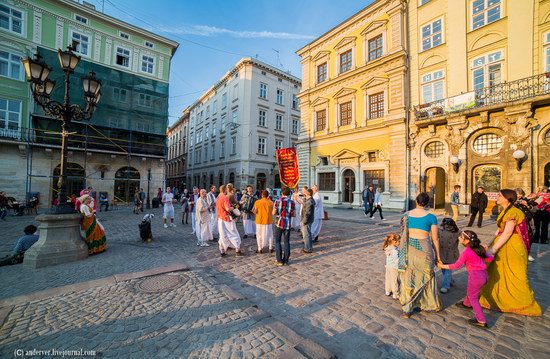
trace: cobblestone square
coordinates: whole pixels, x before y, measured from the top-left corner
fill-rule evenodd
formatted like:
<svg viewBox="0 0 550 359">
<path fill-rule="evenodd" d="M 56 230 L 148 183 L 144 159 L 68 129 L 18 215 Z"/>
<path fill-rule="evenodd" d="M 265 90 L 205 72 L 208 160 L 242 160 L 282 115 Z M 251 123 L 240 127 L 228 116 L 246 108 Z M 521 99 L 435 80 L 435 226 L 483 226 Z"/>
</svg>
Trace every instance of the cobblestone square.
<svg viewBox="0 0 550 359">
<path fill-rule="evenodd" d="M 401 213 L 386 213 L 387 221 L 369 220 L 358 210 L 329 209 L 329 220 L 324 222 L 319 242 L 315 245 L 313 254 L 300 253 L 301 239 L 295 231 L 291 234 L 292 252 L 289 266 L 275 267 L 273 254 L 255 254 L 255 238 L 243 239 L 244 257 L 236 257 L 232 251 L 224 259 L 219 256 L 216 245 L 205 248 L 196 247 L 190 224 L 163 229 L 160 210 L 150 210 L 155 214 L 152 243 L 141 243 L 137 225 L 142 218 L 126 208 L 99 214 L 99 220 L 105 225 L 108 241 L 108 251 L 81 261 L 36 270 L 20 265 L 1 267 L 0 300 L 0 357 L 13 357 L 16 349 L 73 349 L 94 350 L 106 357 L 278 357 L 401 358 L 425 357 L 488 358 L 550 358 L 548 345 L 550 290 L 547 273 L 550 267 L 549 246 L 533 247 L 540 255 L 529 267 L 530 282 L 543 311 L 543 317 L 532 318 L 486 311 L 490 327 L 486 330 L 469 327 L 465 321 L 474 315 L 453 305 L 465 295 L 466 273 L 463 269 L 455 274 L 456 284 L 449 293 L 441 296 L 444 309 L 438 313 L 422 313 L 402 320 L 399 302 L 384 296 L 384 258 L 381 246 L 385 233 L 398 230 Z M 29 216 L 7 218 L 0 244 L 2 254 L 9 253 L 19 233 L 33 218 Z M 495 229 L 493 220 L 486 220 L 485 226 L 479 232 L 486 243 Z M 167 273 L 154 272 L 171 267 Z"/>
</svg>

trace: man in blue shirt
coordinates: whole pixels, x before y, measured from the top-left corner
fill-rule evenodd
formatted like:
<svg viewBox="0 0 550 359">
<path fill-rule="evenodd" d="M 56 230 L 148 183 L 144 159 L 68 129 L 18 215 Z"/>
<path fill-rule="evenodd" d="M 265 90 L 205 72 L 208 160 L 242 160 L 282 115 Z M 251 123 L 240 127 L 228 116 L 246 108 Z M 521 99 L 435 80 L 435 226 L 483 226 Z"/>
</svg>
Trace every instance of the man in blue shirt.
<svg viewBox="0 0 550 359">
<path fill-rule="evenodd" d="M 451 193 L 450 198 L 450 203 L 452 211 L 452 218 L 455 222 L 456 223 L 458 219 L 459 213 L 459 207 L 458 207 L 460 202 L 459 199 L 460 198 L 459 193 L 461 186 L 459 185 L 455 185 L 454 188 L 454 192 Z"/>
<path fill-rule="evenodd" d="M 37 230 L 37 227 L 33 225 L 29 225 L 24 228 L 25 235 L 19 238 L 14 248 L 12 256 L 7 256 L 0 260 L 0 266 L 22 263 L 24 258 L 24 254 L 32 245 L 38 241 L 39 236 L 35 234 Z"/>
</svg>

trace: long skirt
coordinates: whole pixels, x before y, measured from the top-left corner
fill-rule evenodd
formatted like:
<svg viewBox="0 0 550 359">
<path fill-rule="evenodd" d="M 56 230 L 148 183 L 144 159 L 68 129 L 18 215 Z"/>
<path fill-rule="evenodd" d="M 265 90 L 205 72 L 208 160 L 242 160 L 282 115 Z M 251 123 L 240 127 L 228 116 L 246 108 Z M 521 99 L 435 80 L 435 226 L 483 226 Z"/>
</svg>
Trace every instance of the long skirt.
<svg viewBox="0 0 550 359">
<path fill-rule="evenodd" d="M 196 229 L 197 228 L 196 234 L 198 242 L 205 242 L 212 239 L 213 238 L 211 233 L 210 226 L 210 222 L 209 220 L 207 221 L 199 222 L 198 221 Z"/>
<path fill-rule="evenodd" d="M 255 235 L 256 233 L 256 226 L 255 221 L 253 217 L 249 215 L 245 220 L 244 216 L 243 219 L 244 233 L 247 235 Z"/>
<path fill-rule="evenodd" d="M 409 238 L 408 253 L 408 264 L 406 270 L 399 273 L 400 283 L 400 301 L 402 306 L 403 312 L 408 314 L 412 313 L 414 309 L 419 309 L 425 311 L 439 311 L 441 307 L 437 284 L 434 272 L 434 256 L 433 247 L 429 239 L 420 240 L 413 238 Z"/>
<path fill-rule="evenodd" d="M 503 312 L 508 312 L 528 316 L 542 316 L 542 309 L 535 299 L 534 293 L 529 284 L 527 269 L 528 269 L 528 253 L 519 235 L 515 232 L 495 255 L 493 262 L 488 265 L 488 281 L 481 291 L 480 303 L 482 307 L 493 309 Z M 499 240 L 498 236 L 495 241 Z"/>
<path fill-rule="evenodd" d="M 218 236 L 218 220 L 217 213 L 215 212 L 211 212 L 210 215 L 210 229 L 213 237 L 214 236 Z"/>
<path fill-rule="evenodd" d="M 220 251 L 223 253 L 227 251 L 228 248 L 234 248 L 239 251 L 241 242 L 240 234 L 237 230 L 235 222 L 233 221 L 226 222 L 221 219 L 218 219 L 219 240 L 218 242 Z"/>
<path fill-rule="evenodd" d="M 292 217 L 291 223 L 291 227 L 296 230 L 299 230 L 301 226 L 301 205 L 297 204 L 296 205 L 295 211 L 295 215 L 296 216 Z"/>
<path fill-rule="evenodd" d="M 320 233 L 322 225 L 322 219 L 315 219 L 311 226 L 311 228 L 312 238 L 315 239 Z"/>
<path fill-rule="evenodd" d="M 256 231 L 257 247 L 259 251 L 266 248 L 273 249 L 273 229 L 271 224 L 256 224 Z"/>
<path fill-rule="evenodd" d="M 106 239 L 105 232 L 103 227 L 97 220 L 95 214 L 89 217 L 84 216 L 82 223 L 82 227 L 86 234 L 86 242 L 88 246 L 88 252 L 91 256 L 91 254 L 100 253 L 106 250 Z"/>
</svg>

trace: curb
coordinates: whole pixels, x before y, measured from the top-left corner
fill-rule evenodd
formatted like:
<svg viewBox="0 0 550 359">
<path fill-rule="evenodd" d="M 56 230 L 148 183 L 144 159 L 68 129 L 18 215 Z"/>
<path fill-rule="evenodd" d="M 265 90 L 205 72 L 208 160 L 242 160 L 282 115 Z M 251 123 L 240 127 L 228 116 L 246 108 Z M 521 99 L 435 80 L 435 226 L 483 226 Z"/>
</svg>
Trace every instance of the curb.
<svg viewBox="0 0 550 359">
<path fill-rule="evenodd" d="M 33 301 L 47 299 L 56 296 L 93 288 L 103 286 L 115 284 L 129 280 L 147 277 L 171 272 L 184 271 L 191 269 L 188 265 L 183 263 L 177 263 L 169 266 L 150 269 L 146 271 L 117 274 L 108 277 L 82 282 L 44 290 L 28 294 L 4 299 L 0 300 L 0 323 L 4 323 L 5 317 L 10 313 L 4 310 L 5 308 Z"/>
</svg>

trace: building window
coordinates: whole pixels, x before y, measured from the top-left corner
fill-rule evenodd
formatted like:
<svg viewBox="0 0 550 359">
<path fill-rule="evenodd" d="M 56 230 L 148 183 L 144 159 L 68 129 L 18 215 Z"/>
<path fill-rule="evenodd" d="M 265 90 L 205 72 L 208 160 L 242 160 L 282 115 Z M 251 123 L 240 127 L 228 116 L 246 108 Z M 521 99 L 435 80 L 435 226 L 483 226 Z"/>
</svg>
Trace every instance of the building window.
<svg viewBox="0 0 550 359">
<path fill-rule="evenodd" d="M 259 96 L 260 98 L 267 99 L 267 88 L 268 88 L 267 84 L 263 83 L 260 83 L 260 87 Z"/>
<path fill-rule="evenodd" d="M 277 150 L 283 148 L 283 141 L 281 140 L 275 140 L 275 149 Z"/>
<path fill-rule="evenodd" d="M 282 130 L 282 127 L 283 119 L 282 115 L 277 114 L 276 117 L 275 129 L 278 130 Z"/>
<path fill-rule="evenodd" d="M 88 19 L 84 17 L 77 14 L 75 14 L 75 20 L 82 23 L 87 25 L 88 23 Z"/>
<path fill-rule="evenodd" d="M 0 27 L 19 34 L 23 34 L 23 13 L 17 9 L 9 7 L 3 4 L 0 4 Z"/>
<path fill-rule="evenodd" d="M 120 47 L 117 47 L 116 52 L 116 64 L 120 66 L 127 67 L 131 66 L 130 65 L 130 50 L 125 49 Z"/>
<path fill-rule="evenodd" d="M 148 41 L 144 41 L 146 42 L 144 43 L 146 47 L 150 48 L 154 48 L 154 44 Z"/>
<path fill-rule="evenodd" d="M 206 118 L 209 118 L 210 114 L 210 106 L 209 104 L 206 108 Z"/>
<path fill-rule="evenodd" d="M 237 110 L 234 110 L 232 113 L 232 121 L 233 123 L 237 123 L 238 118 L 238 114 Z"/>
<path fill-rule="evenodd" d="M 370 151 L 372 152 L 368 152 L 367 157 L 368 155 L 368 163 L 377 162 L 378 158 L 377 153 L 376 151 Z"/>
<path fill-rule="evenodd" d="M 321 131 L 326 129 L 327 121 L 326 114 L 326 110 L 321 110 L 316 112 L 316 127 L 315 125 L 316 131 Z"/>
<path fill-rule="evenodd" d="M 151 107 L 152 104 L 151 97 L 150 95 L 143 94 L 139 94 L 139 105 L 145 107 Z"/>
<path fill-rule="evenodd" d="M 474 169 L 474 189 L 480 186 L 484 188 L 485 192 L 499 192 L 502 187 L 502 172 L 500 167 L 494 166 L 479 166 Z"/>
<path fill-rule="evenodd" d="M 472 4 L 472 31 L 485 25 L 493 22 L 501 18 L 501 0 L 473 0 L 471 4 Z"/>
<path fill-rule="evenodd" d="M 295 119 L 293 119 L 292 122 L 292 134 L 293 134 L 297 135 L 299 132 L 299 121 Z"/>
<path fill-rule="evenodd" d="M 335 189 L 335 173 L 333 172 L 328 172 L 326 173 L 319 173 L 318 176 L 318 181 L 319 185 L 318 187 L 320 191 L 334 191 Z"/>
<path fill-rule="evenodd" d="M 379 188 L 380 188 L 381 193 L 385 191 L 385 170 L 381 169 L 383 170 L 365 170 L 364 173 L 364 184 L 368 186 L 368 185 L 372 185 L 374 189 Z"/>
<path fill-rule="evenodd" d="M 127 101 L 127 91 L 124 89 L 117 88 L 113 88 L 113 100 L 123 103 L 126 103 Z"/>
<path fill-rule="evenodd" d="M 265 155 L 266 153 L 266 138 L 262 137 L 259 137 L 258 142 L 258 154 L 262 154 Z"/>
<path fill-rule="evenodd" d="M 473 149 L 480 154 L 490 154 L 494 153 L 498 151 L 502 148 L 503 142 L 500 136 L 496 134 L 491 133 L 489 134 L 485 134 L 481 135 L 474 140 L 473 145 Z"/>
<path fill-rule="evenodd" d="M 217 122 L 214 121 L 212 124 L 212 137 L 215 137 L 216 136 L 217 128 Z"/>
<path fill-rule="evenodd" d="M 280 89 L 277 89 L 276 96 L 276 103 L 280 105 L 283 105 L 283 101 L 284 91 Z"/>
<path fill-rule="evenodd" d="M 208 146 L 205 146 L 204 149 L 204 162 L 207 162 L 208 160 Z"/>
<path fill-rule="evenodd" d="M 154 58 L 144 55 L 143 54 L 142 59 L 141 71 L 146 73 L 153 74 Z"/>
<path fill-rule="evenodd" d="M 432 158 L 438 158 L 442 156 L 445 148 L 443 143 L 439 141 L 435 141 L 430 143 L 425 147 L 424 152 L 427 157 Z"/>
<path fill-rule="evenodd" d="M 429 2 L 430 1 L 432 0 L 419 0 L 419 6 L 421 6 Z"/>
<path fill-rule="evenodd" d="M 429 24 L 424 26 L 423 26 L 421 30 L 422 36 L 422 51 L 430 49 L 439 45 L 443 42 L 442 31 L 442 19 L 439 19 Z"/>
<path fill-rule="evenodd" d="M 544 143 L 548 145 L 550 145 L 550 130 L 546 132 L 544 139 Z"/>
<path fill-rule="evenodd" d="M 213 115 L 217 113 L 217 100 L 214 100 L 213 102 L 212 109 L 212 113 Z"/>
<path fill-rule="evenodd" d="M 87 56 L 88 54 L 88 47 L 89 37 L 85 35 L 73 31 L 71 37 L 71 45 L 75 52 L 79 54 Z"/>
<path fill-rule="evenodd" d="M 224 141 L 221 141 L 220 146 L 220 158 L 225 156 L 225 145 Z"/>
<path fill-rule="evenodd" d="M 223 133 L 225 131 L 226 119 L 226 114 L 222 114 L 221 117 L 220 129 L 220 133 Z"/>
<path fill-rule="evenodd" d="M 352 66 L 352 50 L 350 49 L 341 54 L 340 55 L 340 73 L 343 73 L 348 71 L 351 70 Z"/>
<path fill-rule="evenodd" d="M 326 62 L 317 66 L 317 83 L 319 83 L 324 82 L 327 78 L 327 62 Z"/>
<path fill-rule="evenodd" d="M 381 34 L 373 38 L 368 41 L 368 61 L 372 61 L 377 59 L 381 57 L 383 52 L 383 38 Z"/>
<path fill-rule="evenodd" d="M 124 39 L 129 40 L 130 36 L 129 34 L 123 32 L 119 32 L 119 36 Z"/>
<path fill-rule="evenodd" d="M 189 146 L 190 148 L 193 147 L 193 142 L 194 134 L 192 133 L 190 133 L 189 138 Z"/>
<path fill-rule="evenodd" d="M 206 141 L 209 137 L 209 125 L 206 125 L 205 128 L 205 139 Z"/>
<path fill-rule="evenodd" d="M 258 125 L 262 127 L 266 127 L 266 111 L 262 110 L 259 110 L 259 120 Z"/>
<path fill-rule="evenodd" d="M 422 97 L 423 103 L 427 103 L 443 99 L 444 97 L 444 70 L 439 70 L 422 76 Z"/>
<path fill-rule="evenodd" d="M 237 100 L 238 98 L 238 84 L 235 84 L 233 88 L 233 101 Z"/>
<path fill-rule="evenodd" d="M 210 159 L 212 162 L 215 158 L 215 144 L 211 144 L 211 148 Z"/>
<path fill-rule="evenodd" d="M 21 101 L 10 100 L 6 99 L 0 98 L 0 130 L 18 130 L 20 122 L 21 116 Z"/>
<path fill-rule="evenodd" d="M 234 137 L 231 137 L 231 153 L 232 155 L 236 154 L 237 150 L 237 141 L 236 136 L 232 136 Z"/>
<path fill-rule="evenodd" d="M 18 55 L 2 50 L 0 50 L 0 76 L 11 78 L 17 80 L 22 80 L 23 76 L 21 63 L 22 57 Z"/>
<path fill-rule="evenodd" d="M 199 164 L 201 160 L 201 149 L 196 149 L 195 152 L 195 164 Z"/>
<path fill-rule="evenodd" d="M 369 96 L 369 119 L 373 119 L 383 117 L 384 115 L 384 94 L 385 93 L 381 92 Z"/>
<path fill-rule="evenodd" d="M 472 62 L 472 71 L 474 90 L 480 90 L 486 87 L 490 87 L 502 83 L 502 52 L 498 51 L 487 55 L 476 58 Z"/>
<path fill-rule="evenodd" d="M 227 93 L 224 93 L 222 96 L 222 109 L 226 108 L 227 106 Z"/>
<path fill-rule="evenodd" d="M 139 121 L 138 120 L 135 124 L 135 130 L 141 132 L 150 132 L 150 124 L 145 122 Z"/>
<path fill-rule="evenodd" d="M 296 95 L 294 93 L 292 96 L 292 109 L 297 110 L 299 109 L 299 101 Z"/>
<path fill-rule="evenodd" d="M 340 109 L 340 126 L 350 125 L 352 122 L 352 103 L 350 100 L 349 102 L 343 103 L 339 105 Z"/>
</svg>

